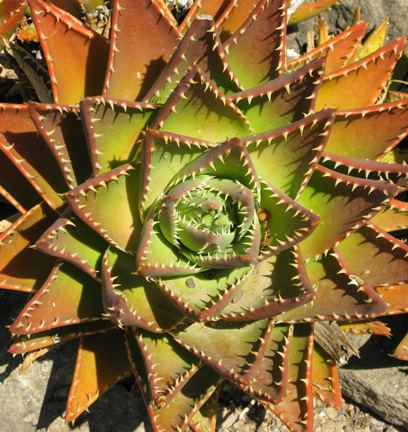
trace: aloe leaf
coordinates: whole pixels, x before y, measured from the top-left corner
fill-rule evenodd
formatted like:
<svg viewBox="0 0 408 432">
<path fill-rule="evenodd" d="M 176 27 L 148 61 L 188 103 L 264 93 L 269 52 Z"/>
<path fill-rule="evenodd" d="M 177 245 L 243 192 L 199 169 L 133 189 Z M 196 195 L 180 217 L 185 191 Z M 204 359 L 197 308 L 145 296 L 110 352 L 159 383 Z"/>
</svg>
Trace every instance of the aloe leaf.
<svg viewBox="0 0 408 432">
<path fill-rule="evenodd" d="M 60 171 L 57 163 L 39 135 L 26 106 L 4 104 L 0 108 L 0 150 L 26 179 L 41 197 L 49 206 L 58 211 L 64 204 L 62 199 L 59 194 L 65 192 L 67 188 L 64 178 Z M 13 197 L 14 190 L 18 191 L 15 199 L 19 199 L 22 193 L 21 188 L 15 181 L 13 176 L 13 181 L 5 179 L 4 186 L 10 188 L 10 193 Z M 31 202 L 30 198 L 22 198 L 22 207 L 26 208 L 26 203 Z M 12 172 L 8 163 L 5 163 L 6 174 Z M 35 203 L 39 202 L 34 197 Z M 21 177 L 20 174 L 16 178 Z"/>
<path fill-rule="evenodd" d="M 24 214 L 5 231 L 0 236 L 0 284 L 2 288 L 30 292 L 34 292 L 40 288 L 48 276 L 55 263 L 55 258 L 51 257 L 42 257 L 40 252 L 36 251 L 32 247 L 47 227 L 54 222 L 57 216 L 50 208 L 43 203 L 35 206 Z M 31 266 L 26 264 L 31 262 Z"/>
<path fill-rule="evenodd" d="M 291 248 L 258 263 L 253 267 L 253 271 L 248 276 L 244 285 L 233 297 L 231 302 L 223 309 L 221 317 L 229 321 L 247 321 L 255 319 L 271 318 L 286 310 L 290 310 L 312 300 L 314 291 L 310 283 L 298 248 Z"/>
<path fill-rule="evenodd" d="M 206 402 L 194 415 L 191 419 L 189 425 L 193 432 L 215 432 L 216 430 L 217 410 L 218 400 L 221 388 L 221 384 L 219 384 L 217 388 L 211 396 Z"/>
<path fill-rule="evenodd" d="M 279 404 L 263 403 L 276 414 L 289 429 L 293 431 L 312 431 L 313 425 L 312 369 L 313 347 L 313 327 L 309 324 L 295 326 L 295 330 L 292 339 L 289 352 L 288 383 L 287 394 Z"/>
<path fill-rule="evenodd" d="M 360 179 L 338 173 L 318 165 L 310 181 L 299 199 L 299 203 L 308 209 L 312 209 L 315 214 L 319 215 L 321 222 L 312 234 L 301 243 L 301 250 L 305 259 L 313 258 L 327 251 L 338 244 L 354 231 L 362 226 L 385 206 L 389 203 L 397 191 L 397 186 L 375 180 Z M 335 213 L 337 218 L 332 218 Z"/>
<path fill-rule="evenodd" d="M 45 231 L 35 244 L 35 249 L 55 257 L 63 259 L 75 265 L 95 279 L 100 280 L 99 270 L 102 259 L 102 252 L 107 248 L 108 243 L 78 218 L 72 215 L 72 211 L 68 210 L 53 224 Z"/>
<path fill-rule="evenodd" d="M 68 263 L 60 263 L 55 265 L 49 276 L 41 288 L 27 304 L 20 313 L 16 320 L 10 328 L 13 333 L 20 335 L 36 333 L 68 325 L 81 323 L 100 319 L 103 312 L 102 303 L 100 293 L 101 288 L 99 283 L 94 280 L 87 275 Z"/>
<path fill-rule="evenodd" d="M 178 249 L 167 240 L 160 230 L 154 228 L 157 223 L 157 207 L 153 206 L 146 217 L 141 235 L 138 252 L 136 258 L 136 270 L 138 274 L 149 277 L 173 276 L 190 275 L 201 272 L 203 269 L 180 253 Z"/>
<path fill-rule="evenodd" d="M 319 217 L 301 206 L 295 201 L 286 196 L 273 186 L 262 182 L 260 209 L 258 211 L 258 217 L 261 218 L 261 225 L 263 228 L 263 237 L 259 259 L 263 259 L 273 254 L 277 253 L 303 241 L 312 234 L 320 222 Z"/>
<path fill-rule="evenodd" d="M 179 344 L 170 336 L 166 334 L 157 334 L 135 328 L 134 331 L 135 338 L 143 355 L 144 366 L 150 378 L 148 384 L 149 397 L 153 400 L 155 405 L 161 409 L 168 405 L 175 396 L 195 373 L 199 370 L 202 365 L 199 359 Z"/>
<path fill-rule="evenodd" d="M 41 196 L 38 194 L 28 194 L 26 191 L 33 187 L 24 176 L 9 159 L 4 153 L 0 151 L 0 182 L 1 180 L 0 192 L 1 196 L 9 202 L 18 212 L 23 213 L 41 202 Z"/>
<path fill-rule="evenodd" d="M 261 0 L 246 21 L 235 34 L 224 43 L 224 48 L 227 54 L 228 60 L 243 86 L 247 89 L 261 84 L 279 76 L 285 70 L 286 28 L 286 2 L 282 0 L 270 2 L 265 0 Z M 251 73 L 247 74 L 250 69 Z"/>
<path fill-rule="evenodd" d="M 290 322 L 324 320 L 360 320 L 375 317 L 386 310 L 386 304 L 376 292 L 364 281 L 358 278 L 354 268 L 350 267 L 343 257 L 337 251 L 333 251 L 328 254 L 307 262 L 306 269 L 311 283 L 316 293 L 312 302 L 286 312 L 277 317 L 277 322 Z"/>
<path fill-rule="evenodd" d="M 105 254 L 102 267 L 102 279 L 103 299 L 105 311 L 112 321 L 116 322 L 119 326 L 126 325 L 130 325 L 153 332 L 162 332 L 167 329 L 171 328 L 184 320 L 184 316 L 170 303 L 166 296 L 162 294 L 157 285 L 136 274 L 136 270 L 134 257 L 130 255 L 113 248 L 109 248 Z"/>
<path fill-rule="evenodd" d="M 284 126 L 299 120 L 304 119 L 304 113 L 309 112 L 314 108 L 316 96 L 322 80 L 324 65 L 324 59 L 320 59 L 313 62 L 293 73 L 285 75 L 253 88 L 239 92 L 229 96 L 230 98 L 244 114 L 251 124 L 256 133 L 268 131 Z"/>
<path fill-rule="evenodd" d="M 408 168 L 406 165 L 390 164 L 379 162 L 364 160 L 342 156 L 335 155 L 324 152 L 321 161 L 321 165 L 338 172 L 357 178 L 385 181 L 405 189 L 408 185 Z"/>
<path fill-rule="evenodd" d="M 408 204 L 402 201 L 396 200 L 395 199 L 390 202 L 390 204 L 379 213 L 371 220 L 374 225 L 383 230 L 387 232 L 408 228 Z"/>
<path fill-rule="evenodd" d="M 115 324 L 109 321 L 103 320 L 99 320 L 97 321 L 91 321 L 62 327 L 58 327 L 50 330 L 37 333 L 30 335 L 24 335 L 18 336 L 16 340 L 9 349 L 9 352 L 13 354 L 22 354 L 36 350 L 51 349 L 69 341 L 80 338 L 82 336 L 104 332 L 111 330 L 115 328 Z"/>
<path fill-rule="evenodd" d="M 124 332 L 116 329 L 108 332 L 85 336 L 81 337 L 77 357 L 73 380 L 68 398 L 67 409 L 65 417 L 66 422 L 74 421 L 78 416 L 122 378 L 130 373 L 131 367 L 128 359 L 124 336 Z"/>
<path fill-rule="evenodd" d="M 311 2 L 307 4 L 302 4 L 294 13 L 291 17 L 288 24 L 291 25 L 296 24 L 300 22 L 311 18 L 321 13 L 339 1 L 340 0 L 317 0 Z"/>
<path fill-rule="evenodd" d="M 145 132 L 142 149 L 142 179 L 141 208 L 144 215 L 155 200 L 160 197 L 167 186 L 180 169 L 215 145 L 209 142 L 183 136 L 162 131 L 152 130 L 151 129 Z M 163 169 L 166 169 L 166 177 L 161 174 Z"/>
<path fill-rule="evenodd" d="M 341 109 L 359 108 L 366 107 L 375 104 L 390 76 L 391 72 L 397 61 L 401 56 L 405 44 L 405 40 L 396 40 L 372 54 L 357 62 L 338 71 L 329 74 L 325 76 L 317 98 L 316 109 L 319 110 L 326 106 Z"/>
<path fill-rule="evenodd" d="M 325 150 L 332 153 L 344 156 L 354 157 L 362 159 L 379 160 L 392 149 L 408 134 L 408 105 L 407 101 L 398 101 L 371 107 L 342 111 L 338 111 L 336 115 L 334 125 Z M 374 127 L 377 134 L 371 134 Z"/>
<path fill-rule="evenodd" d="M 319 345 L 315 342 L 313 351 L 312 372 L 313 394 L 318 397 L 325 403 L 337 409 L 342 409 L 342 400 L 339 377 L 335 360 Z"/>
<path fill-rule="evenodd" d="M 317 47 L 321 46 L 322 45 L 327 42 L 330 38 L 329 33 L 329 27 L 327 23 L 323 17 L 318 17 L 317 24 L 317 35 L 318 33 Z"/>
<path fill-rule="evenodd" d="M 408 283 L 408 264 L 406 258 L 408 255 L 408 246 L 388 234 L 369 222 L 351 235 L 339 245 L 339 249 L 343 256 L 352 266 L 355 274 L 371 285 L 376 286 L 385 284 L 390 285 L 404 282 Z"/>
<path fill-rule="evenodd" d="M 174 23 L 169 17 L 170 13 L 163 3 L 158 1 L 136 0 L 115 0 L 112 17 L 111 44 L 103 94 L 110 97 L 132 101 L 142 99 L 157 77 L 169 59 L 175 46 L 177 46 L 180 35 Z M 127 34 L 126 38 L 118 37 L 120 32 Z M 133 71 L 130 76 L 127 71 Z"/>
<path fill-rule="evenodd" d="M 266 340 L 265 338 L 269 325 L 269 320 L 264 319 L 252 322 L 238 323 L 222 321 L 217 321 L 210 323 L 196 323 L 180 325 L 171 331 L 177 342 L 207 363 L 216 371 L 224 376 L 247 384 L 246 375 L 251 374 L 251 380 L 255 371 L 250 367 L 254 362 L 258 368 L 262 355 L 257 359 L 256 353 L 260 350 L 264 352 Z M 224 342 L 221 344 L 217 343 L 220 339 Z"/>
<path fill-rule="evenodd" d="M 383 46 L 385 41 L 388 27 L 388 22 L 389 18 L 387 17 L 384 21 L 379 24 L 371 33 L 364 42 L 359 48 L 358 51 L 357 58 L 360 59 L 374 52 Z"/>
<path fill-rule="evenodd" d="M 376 291 L 387 304 L 388 308 L 387 313 L 391 315 L 396 314 L 407 312 L 408 308 L 408 299 L 407 290 L 408 284 L 400 283 L 400 284 L 388 286 L 380 286 L 376 287 Z"/>
<path fill-rule="evenodd" d="M 248 135 L 251 130 L 248 121 L 238 108 L 221 92 L 197 66 L 193 66 L 180 81 L 178 85 L 161 109 L 152 125 L 152 129 L 161 129 L 165 131 L 207 140 L 213 142 L 223 142 L 227 137 L 231 137 Z"/>
<path fill-rule="evenodd" d="M 230 10 L 237 2 L 234 0 L 196 0 L 191 7 L 183 21 L 179 26 L 179 30 L 184 33 L 186 29 L 190 27 L 193 21 L 197 16 L 202 15 L 207 15 L 213 17 L 214 21 L 216 21 L 218 26 L 226 12 Z M 247 15 L 246 13 L 245 17 L 246 19 Z"/>
<path fill-rule="evenodd" d="M 392 356 L 397 358 L 401 360 L 408 360 L 408 333 L 399 344 L 392 355 Z"/>
<path fill-rule="evenodd" d="M 143 354 L 138 345 L 134 333 L 128 330 L 127 337 L 128 354 L 132 369 L 141 392 L 146 404 L 149 416 L 153 427 L 164 432 L 172 432 L 178 429 L 185 430 L 194 415 L 206 402 L 217 388 L 220 382 L 220 378 L 218 374 L 208 366 L 203 366 L 195 373 L 189 379 L 169 404 L 160 408 L 154 406 L 147 391 L 147 375 L 143 360 Z"/>
<path fill-rule="evenodd" d="M 119 249 L 132 251 L 137 247 L 140 235 L 139 204 L 138 192 L 140 185 L 140 162 L 121 166 L 85 182 L 80 186 L 68 192 L 65 196 L 69 205 L 78 216 L 108 242 Z M 120 214 L 121 224 L 117 223 L 118 214 Z"/>
<path fill-rule="evenodd" d="M 277 405 L 287 394 L 289 357 L 290 346 L 293 334 L 294 325 L 273 325 L 270 336 L 265 348 L 259 368 L 253 380 L 250 384 L 246 385 L 241 384 L 240 387 L 252 396 L 262 401 L 270 402 Z"/>
<path fill-rule="evenodd" d="M 326 59 L 326 64 L 325 73 L 329 74 L 338 70 L 346 66 L 351 58 L 353 57 L 359 45 L 362 40 L 367 27 L 367 23 L 361 22 L 321 44 L 315 49 L 292 61 L 287 64 L 287 70 L 295 70 L 309 63 L 316 58 L 325 57 Z"/>
<path fill-rule="evenodd" d="M 164 293 L 184 315 L 194 320 L 203 321 L 218 316 L 224 309 L 234 296 L 245 284 L 251 270 L 249 266 L 235 269 L 213 269 L 192 275 L 158 278 L 158 285 Z"/>
<path fill-rule="evenodd" d="M 246 146 L 252 162 L 259 177 L 274 186 L 293 199 L 297 200 L 308 182 L 315 168 L 327 141 L 333 119 L 333 110 L 323 110 L 304 119 L 287 126 L 270 131 L 242 138 L 242 141 Z"/>
<path fill-rule="evenodd" d="M 109 40 L 91 30 L 84 27 L 81 22 L 77 20 L 62 10 L 41 0 L 29 0 L 29 4 L 36 27 L 40 38 L 51 79 L 51 84 L 55 102 L 68 105 L 78 103 L 82 97 L 100 94 L 102 89 L 109 49 Z M 62 51 L 61 46 L 67 47 Z"/>
<path fill-rule="evenodd" d="M 17 0 L 7 0 L 3 1 L 0 7 L 0 37 L 4 38 L 9 40 L 17 28 L 27 9 L 27 1 Z M 2 46 L 2 41 L 0 43 Z"/>
<path fill-rule="evenodd" d="M 67 184 L 68 188 L 72 189 L 80 184 L 88 178 L 91 173 L 91 167 L 84 137 L 84 133 L 82 125 L 78 120 L 80 111 L 77 107 L 45 104 L 28 104 L 28 110 L 32 119 L 44 141 L 53 155 Z"/>
<path fill-rule="evenodd" d="M 218 27 L 221 40 L 225 43 L 245 22 L 253 11 L 257 5 L 251 0 L 232 0 L 225 8 L 220 16 L 216 18 L 217 27 Z"/>
<path fill-rule="evenodd" d="M 126 163 L 132 162 L 139 151 L 143 132 L 147 129 L 157 111 L 157 105 L 133 102 L 129 102 L 103 97 L 94 97 L 80 101 L 81 117 L 86 133 L 86 137 L 94 176 L 104 173 Z"/>
<path fill-rule="evenodd" d="M 343 332 L 347 333 L 358 334 L 370 334 L 381 335 L 389 337 L 391 336 L 391 329 L 385 325 L 382 321 L 376 320 L 367 320 L 369 321 L 355 322 L 350 323 L 344 322 L 339 322 L 338 324 Z"/>
<path fill-rule="evenodd" d="M 196 18 L 179 44 L 176 50 L 156 81 L 150 89 L 144 99 L 156 102 L 164 103 L 177 85 L 177 84 L 191 66 L 198 65 L 222 92 L 227 95 L 239 91 L 242 87 L 227 60 L 219 37 L 216 25 L 209 15 L 201 15 Z"/>
</svg>

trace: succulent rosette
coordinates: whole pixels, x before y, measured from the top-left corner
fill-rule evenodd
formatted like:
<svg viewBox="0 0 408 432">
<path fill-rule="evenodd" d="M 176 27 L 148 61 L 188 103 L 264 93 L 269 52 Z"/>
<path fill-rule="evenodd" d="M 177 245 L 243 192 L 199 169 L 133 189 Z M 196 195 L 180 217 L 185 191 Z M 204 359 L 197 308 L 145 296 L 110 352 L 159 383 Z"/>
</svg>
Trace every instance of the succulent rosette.
<svg viewBox="0 0 408 432">
<path fill-rule="evenodd" d="M 216 406 L 221 382 L 227 378 L 276 413 L 291 430 L 312 430 L 313 394 L 338 409 L 341 399 L 335 359 L 314 340 L 314 321 L 340 322 L 346 331 L 387 332 L 375 319 L 379 315 L 403 312 L 407 307 L 408 247 L 387 232 L 407 226 L 407 205 L 395 197 L 407 188 L 407 166 L 383 161 L 396 153 L 395 147 L 408 133 L 408 100 L 375 105 L 405 45 L 401 39 L 347 66 L 365 30 L 359 23 L 305 57 L 288 64 L 285 56 L 286 0 L 262 1 L 252 9 L 250 2 L 220 6 L 212 2 L 194 6 L 180 27 L 161 2 L 123 0 L 114 2 L 110 40 L 90 30 L 64 10 L 40 0 L 28 0 L 48 66 L 55 103 L 2 104 L 0 116 L 0 192 L 22 215 L 1 237 L 1 288 L 30 292 L 32 296 L 9 330 L 18 337 L 9 350 L 13 353 L 38 353 L 73 339 L 80 338 L 77 362 L 65 417 L 70 422 L 126 374 L 134 373 L 155 431 L 215 431 Z"/>
</svg>

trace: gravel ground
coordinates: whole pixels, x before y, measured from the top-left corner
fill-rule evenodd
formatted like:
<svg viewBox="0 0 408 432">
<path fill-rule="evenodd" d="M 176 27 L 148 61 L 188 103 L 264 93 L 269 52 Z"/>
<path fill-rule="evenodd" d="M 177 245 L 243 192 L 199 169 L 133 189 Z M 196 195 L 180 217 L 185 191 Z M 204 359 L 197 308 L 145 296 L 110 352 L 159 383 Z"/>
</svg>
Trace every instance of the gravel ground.
<svg viewBox="0 0 408 432">
<path fill-rule="evenodd" d="M 230 388 L 231 387 L 228 383 L 226 386 L 227 393 L 221 394 L 220 401 L 220 410 L 217 423 L 217 431 L 230 432 L 287 432 L 288 430 L 274 414 L 264 409 L 262 406 L 256 405 L 251 406 L 251 399 L 249 396 Z M 349 400 L 345 400 L 343 404 L 343 409 L 337 410 L 324 404 L 324 403 L 315 398 L 314 427 L 314 432 L 402 432 L 406 429 L 396 427 L 386 422 L 375 415 L 365 408 L 357 405 Z M 246 412 L 245 408 L 250 406 L 250 409 Z M 228 400 L 229 395 L 233 397 Z"/>
</svg>

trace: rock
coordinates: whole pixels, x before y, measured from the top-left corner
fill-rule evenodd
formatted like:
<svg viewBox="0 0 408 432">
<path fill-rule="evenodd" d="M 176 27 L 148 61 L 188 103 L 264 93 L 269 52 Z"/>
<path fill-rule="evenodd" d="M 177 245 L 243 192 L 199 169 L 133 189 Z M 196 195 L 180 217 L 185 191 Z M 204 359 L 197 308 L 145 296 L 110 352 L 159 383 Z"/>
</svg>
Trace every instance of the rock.
<svg viewBox="0 0 408 432">
<path fill-rule="evenodd" d="M 393 323 L 392 331 L 394 335 L 392 339 L 376 336 L 372 336 L 360 349 L 361 358 L 352 357 L 347 366 L 339 369 L 343 395 L 367 407 L 389 422 L 408 429 L 408 363 L 393 358 L 389 356 L 393 351 L 399 339 L 407 327 L 407 315 L 386 318 Z M 352 338 L 354 343 L 356 338 Z"/>
</svg>

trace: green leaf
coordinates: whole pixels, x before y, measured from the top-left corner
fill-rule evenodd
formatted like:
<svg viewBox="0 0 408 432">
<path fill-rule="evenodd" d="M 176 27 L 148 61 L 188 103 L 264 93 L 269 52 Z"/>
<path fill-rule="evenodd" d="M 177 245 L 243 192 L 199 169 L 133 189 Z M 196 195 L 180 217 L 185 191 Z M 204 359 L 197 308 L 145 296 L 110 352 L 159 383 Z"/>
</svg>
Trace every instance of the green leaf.
<svg viewBox="0 0 408 432">
<path fill-rule="evenodd" d="M 44 331 L 59 327 L 63 327 L 67 325 L 72 325 L 101 318 L 103 311 L 101 295 L 101 287 L 99 283 L 94 280 L 89 276 L 69 263 L 60 263 L 55 265 L 43 286 L 25 306 L 9 330 L 16 334 L 30 334 Z"/>
</svg>

